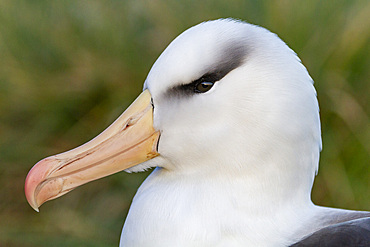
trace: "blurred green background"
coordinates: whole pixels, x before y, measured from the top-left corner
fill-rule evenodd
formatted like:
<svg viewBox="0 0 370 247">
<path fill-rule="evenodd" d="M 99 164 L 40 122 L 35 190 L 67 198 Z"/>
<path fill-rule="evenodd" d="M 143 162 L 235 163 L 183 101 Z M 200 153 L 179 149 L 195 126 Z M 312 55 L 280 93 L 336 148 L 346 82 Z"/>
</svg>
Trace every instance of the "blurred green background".
<svg viewBox="0 0 370 247">
<path fill-rule="evenodd" d="M 366 0 L 254 1 L 221 0 L 215 1 L 125 1 L 77 0 L 54 1 L 0 0 L 0 235 L 0 246 L 118 246 L 121 229 L 134 193 L 148 173 L 132 174 L 121 173 L 83 186 L 57 200 L 42 205 L 40 213 L 35 213 L 27 203 L 23 191 L 25 177 L 32 165 L 44 157 L 64 151 L 86 142 L 106 127 L 121 113 L 142 90 L 142 84 L 152 64 L 170 41 L 187 28 L 206 20 L 224 17 L 233 17 L 263 26 L 278 34 L 287 44 L 297 52 L 316 83 L 321 110 L 324 149 L 321 155 L 320 170 L 315 183 L 312 197 L 315 203 L 322 205 L 366 210 L 370 210 L 370 124 L 369 120 L 370 36 L 370 2 Z"/>
</svg>

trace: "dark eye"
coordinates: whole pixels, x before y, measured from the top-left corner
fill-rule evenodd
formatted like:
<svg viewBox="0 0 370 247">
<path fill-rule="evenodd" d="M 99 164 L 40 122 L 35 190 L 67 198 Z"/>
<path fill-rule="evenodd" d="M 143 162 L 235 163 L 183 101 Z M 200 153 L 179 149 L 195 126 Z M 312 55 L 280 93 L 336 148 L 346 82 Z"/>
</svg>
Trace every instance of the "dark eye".
<svg viewBox="0 0 370 247">
<path fill-rule="evenodd" d="M 196 84 L 194 91 L 197 93 L 204 93 L 208 91 L 213 87 L 214 83 L 213 82 L 209 82 L 205 81 L 203 82 L 199 82 L 201 83 Z"/>
</svg>

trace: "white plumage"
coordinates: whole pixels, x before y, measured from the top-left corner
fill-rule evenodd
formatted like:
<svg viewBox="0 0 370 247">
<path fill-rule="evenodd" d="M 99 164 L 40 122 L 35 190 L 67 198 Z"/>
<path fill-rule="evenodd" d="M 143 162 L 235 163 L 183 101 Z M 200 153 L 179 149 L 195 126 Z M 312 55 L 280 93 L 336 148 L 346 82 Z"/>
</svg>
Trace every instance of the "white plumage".
<svg viewBox="0 0 370 247">
<path fill-rule="evenodd" d="M 332 211 L 339 215 L 348 213 L 315 206 L 311 201 L 310 195 L 315 173 L 318 169 L 319 154 L 321 147 L 319 109 L 313 82 L 306 69 L 293 51 L 274 34 L 263 28 L 234 20 L 217 20 L 200 24 L 186 31 L 174 40 L 153 65 L 144 85 L 151 92 L 154 105 L 154 127 L 162 132 L 158 149 L 160 156 L 132 168 L 131 172 L 150 167 L 158 167 L 141 186 L 134 199 L 121 236 L 121 246 L 288 246 L 305 236 L 331 223 L 320 218 Z M 232 62 L 234 55 L 242 62 L 229 72 L 206 93 L 189 95 L 173 94 L 172 88 L 190 83 L 206 74 Z"/>
<path fill-rule="evenodd" d="M 274 34 L 263 28 L 231 19 L 225 19 L 202 23 L 186 31 L 174 40 L 160 56 L 153 66 L 144 84 L 144 91 L 130 107 L 104 132 L 89 142 L 73 150 L 43 159 L 33 167 L 26 178 L 25 191 L 28 202 L 36 210 L 44 202 L 58 197 L 85 183 L 125 169 L 129 172 L 141 171 L 153 167 L 157 167 L 140 187 L 133 201 L 122 232 L 120 246 L 125 247 L 171 247 L 296 246 L 361 246 L 370 245 L 370 212 L 360 212 L 320 207 L 313 204 L 310 197 L 313 181 L 318 168 L 321 139 L 319 109 L 313 82 L 306 69 L 293 51 Z"/>
</svg>

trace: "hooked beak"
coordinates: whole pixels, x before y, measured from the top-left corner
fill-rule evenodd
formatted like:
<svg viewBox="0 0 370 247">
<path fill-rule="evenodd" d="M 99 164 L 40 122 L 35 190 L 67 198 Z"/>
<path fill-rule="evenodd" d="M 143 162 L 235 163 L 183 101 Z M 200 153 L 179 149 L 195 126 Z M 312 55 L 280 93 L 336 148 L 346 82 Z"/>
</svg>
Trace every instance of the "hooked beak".
<svg viewBox="0 0 370 247">
<path fill-rule="evenodd" d="M 56 155 L 48 157 L 38 162 L 30 171 L 27 176 L 25 183 L 25 191 L 26 197 L 31 207 L 37 211 L 39 207 L 46 201 L 57 198 L 67 193 L 77 187 L 91 181 L 113 174 L 131 167 L 158 156 L 157 147 L 160 133 L 153 128 L 153 108 L 151 104 L 151 95 L 149 91 L 145 90 L 116 121 L 99 135 L 85 144 L 69 151 Z"/>
</svg>

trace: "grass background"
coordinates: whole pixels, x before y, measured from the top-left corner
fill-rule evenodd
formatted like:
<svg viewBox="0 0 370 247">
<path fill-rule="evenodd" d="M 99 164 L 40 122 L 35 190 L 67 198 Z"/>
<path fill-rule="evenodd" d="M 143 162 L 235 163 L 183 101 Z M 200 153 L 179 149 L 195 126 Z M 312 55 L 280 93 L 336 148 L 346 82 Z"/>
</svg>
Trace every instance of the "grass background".
<svg viewBox="0 0 370 247">
<path fill-rule="evenodd" d="M 206 20 L 224 17 L 233 17 L 263 26 L 275 32 L 297 52 L 316 83 L 321 111 L 324 150 L 321 154 L 320 170 L 315 183 L 312 197 L 315 203 L 322 205 L 366 210 L 370 209 L 370 123 L 369 119 L 370 51 L 370 2 L 366 0 L 248 1 L 235 0 L 225 1 L 163 1 L 133 1 L 70 0 L 60 1 L 34 0 L 0 0 L 0 202 L 0 246 L 117 246 L 122 226 L 131 200 L 136 190 L 148 173 L 132 174 L 121 173 L 83 186 L 57 200 L 49 202 L 42 206 L 40 213 L 35 213 L 27 204 L 23 190 L 25 176 L 33 164 L 44 157 L 70 149 L 89 140 L 110 124 L 131 102 L 141 91 L 143 82 L 152 64 L 170 41 L 187 28 Z"/>
</svg>

